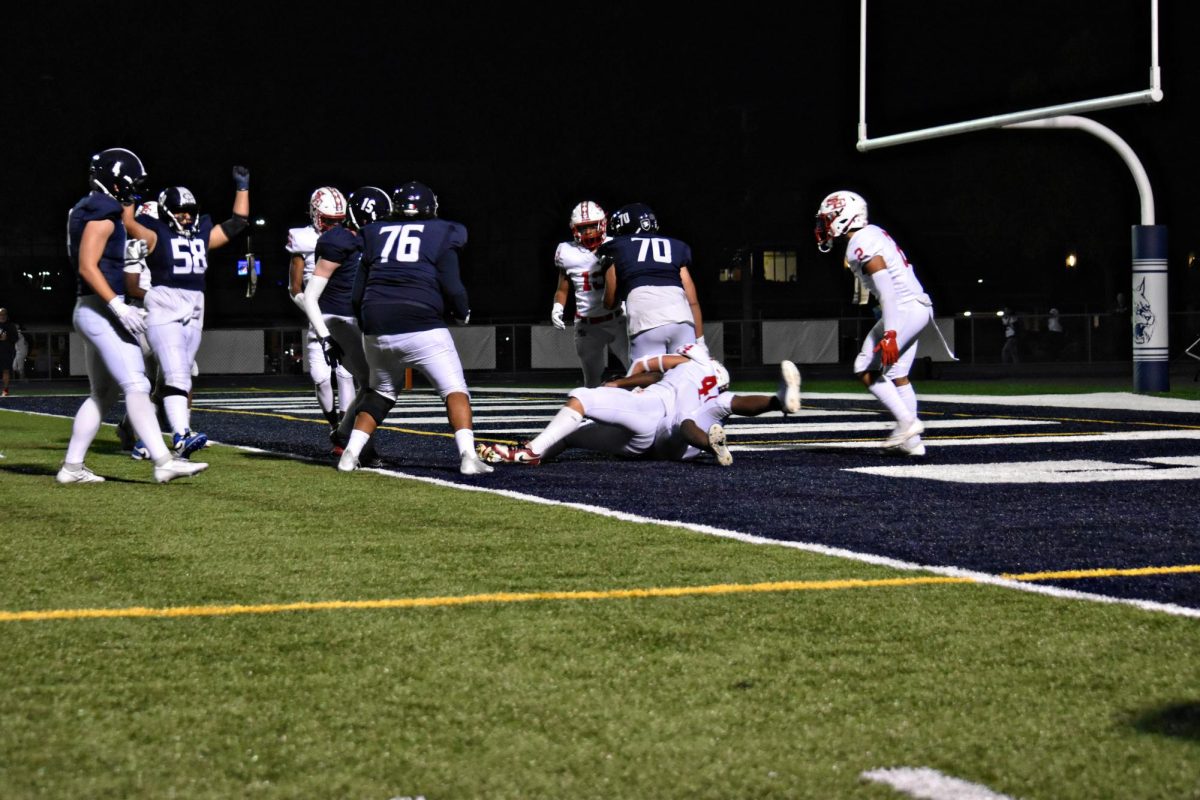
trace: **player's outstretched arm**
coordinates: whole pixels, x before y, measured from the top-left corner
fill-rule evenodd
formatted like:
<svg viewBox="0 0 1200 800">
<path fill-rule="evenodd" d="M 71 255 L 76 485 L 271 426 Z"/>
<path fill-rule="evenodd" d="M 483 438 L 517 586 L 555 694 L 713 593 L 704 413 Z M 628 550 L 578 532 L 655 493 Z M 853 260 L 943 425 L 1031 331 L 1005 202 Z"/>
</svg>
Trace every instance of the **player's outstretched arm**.
<svg viewBox="0 0 1200 800">
<path fill-rule="evenodd" d="M 208 244 L 209 249 L 215 249 L 225 245 L 243 231 L 249 225 L 249 170 L 243 166 L 235 166 L 232 172 L 235 185 L 235 196 L 231 218 L 212 229 Z"/>
<path fill-rule="evenodd" d="M 153 230 L 136 221 L 133 204 L 122 206 L 122 220 L 127 232 L 127 239 L 141 239 L 147 243 L 147 252 L 154 252 L 157 241 L 157 233 Z"/>
</svg>

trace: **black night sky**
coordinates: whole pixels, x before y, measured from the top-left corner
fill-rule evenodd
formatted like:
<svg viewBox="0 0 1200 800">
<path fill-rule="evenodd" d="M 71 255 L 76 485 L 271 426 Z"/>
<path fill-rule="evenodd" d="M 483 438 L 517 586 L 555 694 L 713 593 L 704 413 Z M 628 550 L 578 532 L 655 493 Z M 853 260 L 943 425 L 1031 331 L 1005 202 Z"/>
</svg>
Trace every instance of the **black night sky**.
<svg viewBox="0 0 1200 800">
<path fill-rule="evenodd" d="M 104 147 L 126 146 L 143 157 L 154 188 L 186 184 L 218 221 L 229 215 L 232 164 L 251 167 L 253 213 L 268 220 L 252 243 L 266 270 L 256 298 L 248 300 L 232 266 L 245 245 L 233 244 L 210 264 L 209 326 L 300 320 L 284 293 L 286 227 L 303 224 L 308 194 L 320 184 L 393 186 L 413 177 L 431 185 L 440 195 L 442 216 L 466 223 L 472 235 L 463 266 L 476 321 L 545 321 L 555 280 L 552 256 L 574 202 L 591 197 L 609 209 L 640 200 L 655 208 L 664 231 L 692 243 L 706 317 L 735 320 L 747 309 L 740 287 L 717 280 L 740 249 L 770 246 L 799 250 L 799 282 L 754 293 L 751 317 L 834 316 L 848 312 L 849 283 L 836 258 L 818 255 L 811 234 L 814 209 L 829 190 L 851 187 L 868 197 L 873 217 L 903 245 L 941 313 L 1009 305 L 1029 311 L 1102 309 L 1129 286 L 1130 226 L 1138 221 L 1138 197 L 1128 171 L 1108 146 L 1081 133 L 989 131 L 862 154 L 855 150 L 858 103 L 858 2 L 762 4 L 702 14 L 695 5 L 616 3 L 559 7 L 514 4 L 304 6 L 183 4 L 121 18 L 115 9 L 48 3 L 9 19 L 4 54 L 3 270 L 0 299 L 24 323 L 66 323 L 73 303 L 73 275 L 54 278 L 55 292 L 36 291 L 21 272 L 66 266 L 62 227 L 67 209 L 84 193 L 87 157 Z M 875 2 L 871 3 L 868 120 L 872 136 L 1008 111 L 1144 89 L 1149 85 L 1149 2 Z M 1200 76 L 1192 64 L 1195 4 L 1166 2 L 1161 23 L 1164 102 L 1091 114 L 1130 142 L 1151 175 L 1160 223 L 1170 227 L 1173 310 L 1200 304 L 1186 258 L 1197 248 L 1198 199 L 1190 190 L 1198 165 L 1191 119 Z M 1068 274 L 1062 261 L 1074 249 L 1081 266 Z"/>
</svg>

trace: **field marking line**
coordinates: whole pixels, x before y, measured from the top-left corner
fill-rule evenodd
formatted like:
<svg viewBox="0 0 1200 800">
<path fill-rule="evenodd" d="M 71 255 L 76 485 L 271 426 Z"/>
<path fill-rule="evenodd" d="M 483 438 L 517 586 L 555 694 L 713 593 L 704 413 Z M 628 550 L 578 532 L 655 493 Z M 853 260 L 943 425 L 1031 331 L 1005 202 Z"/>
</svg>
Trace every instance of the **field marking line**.
<svg viewBox="0 0 1200 800">
<path fill-rule="evenodd" d="M 781 581 L 735 584 L 594 590 L 571 590 L 528 592 L 497 592 L 468 595 L 401 598 L 348 601 L 299 601 L 287 603 L 239 604 L 163 607 L 88 608 L 18 611 L 0 611 L 0 623 L 92 619 L 214 617 L 244 615 L 259 615 L 306 611 L 410 609 L 527 602 L 672 598 L 695 596 L 723 596 L 741 594 L 907 587 L 925 585 L 958 585 L 979 583 L 968 577 L 934 576 L 916 576 L 900 578 L 861 579 L 852 578 L 811 581 Z M 1200 573 L 1200 565 L 1121 569 L 1101 569 L 1003 575 L 1013 580 L 1026 581 L 1188 573 Z"/>
<path fill-rule="evenodd" d="M 240 604 L 195 606 L 58 609 L 35 611 L 0 611 L 0 623 L 30 621 L 130 618 L 171 618 L 209 616 L 257 615 L 299 611 L 403 609 L 550 601 L 641 599 L 805 591 L 825 591 L 867 588 L 971 583 L 970 579 L 933 576 L 922 577 L 871 579 L 838 579 L 822 581 L 788 581 L 742 584 L 601 590 L 554 591 L 516 593 L 499 592 L 470 595 L 402 598 L 350 601 L 303 601 L 287 603 L 244 605 Z"/>
<path fill-rule="evenodd" d="M 886 785 L 901 793 L 922 800 L 1014 800 L 1008 795 L 1000 794 L 983 785 L 946 775 L 934 769 L 925 767 L 896 767 L 865 771 L 859 776 L 866 780 Z"/>
</svg>

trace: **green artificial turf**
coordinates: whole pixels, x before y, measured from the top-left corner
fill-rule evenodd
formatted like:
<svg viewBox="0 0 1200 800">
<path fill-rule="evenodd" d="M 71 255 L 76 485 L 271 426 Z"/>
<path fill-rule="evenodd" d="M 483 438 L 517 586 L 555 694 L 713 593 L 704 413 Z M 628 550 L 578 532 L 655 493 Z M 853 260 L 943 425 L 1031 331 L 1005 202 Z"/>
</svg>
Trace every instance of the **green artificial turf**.
<svg viewBox="0 0 1200 800">
<path fill-rule="evenodd" d="M 1023 798 L 1172 798 L 1200 796 L 1200 625 L 1197 620 L 979 585 L 913 583 L 899 586 L 621 599 L 550 599 L 402 609 L 307 611 L 185 617 L 0 621 L 0 797 L 517 798 L 896 797 L 892 790 L 862 781 L 863 770 L 922 765 Z M 149 468 L 116 452 L 106 427 L 88 464 L 111 479 L 103 485 L 57 487 L 54 480 L 70 421 L 0 412 L 0 507 L 6 509 L 0 547 L 0 611 L 249 604 L 526 593 L 925 576 L 780 547 L 744 544 L 671 527 L 621 522 L 585 512 L 365 473 L 346 476 L 324 466 L 218 446 L 204 451 L 213 468 L 199 477 L 162 486 L 149 483 Z"/>
</svg>

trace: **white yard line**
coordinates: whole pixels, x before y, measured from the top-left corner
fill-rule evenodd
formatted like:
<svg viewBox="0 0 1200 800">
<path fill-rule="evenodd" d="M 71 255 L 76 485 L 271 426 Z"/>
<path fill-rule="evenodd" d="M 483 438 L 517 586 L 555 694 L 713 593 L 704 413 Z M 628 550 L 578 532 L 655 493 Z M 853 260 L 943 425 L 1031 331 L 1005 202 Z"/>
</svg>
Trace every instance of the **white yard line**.
<svg viewBox="0 0 1200 800">
<path fill-rule="evenodd" d="M 1013 800 L 1010 796 L 998 793 L 985 786 L 950 776 L 930 768 L 897 767 L 861 772 L 861 777 L 872 782 L 884 784 L 908 796 L 922 800 Z"/>
</svg>

